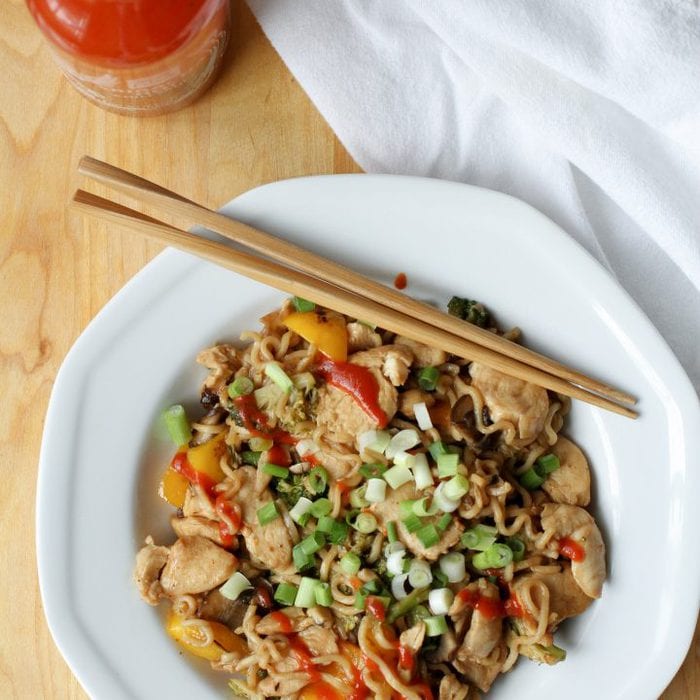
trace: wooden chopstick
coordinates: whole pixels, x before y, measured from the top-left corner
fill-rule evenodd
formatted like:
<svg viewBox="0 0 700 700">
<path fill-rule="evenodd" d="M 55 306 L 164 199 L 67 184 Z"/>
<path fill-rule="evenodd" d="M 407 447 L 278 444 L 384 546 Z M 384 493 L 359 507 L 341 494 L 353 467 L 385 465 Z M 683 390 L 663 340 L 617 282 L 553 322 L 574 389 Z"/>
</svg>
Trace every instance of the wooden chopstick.
<svg viewBox="0 0 700 700">
<path fill-rule="evenodd" d="M 275 260 L 366 298 L 374 299 L 411 317 L 420 318 L 423 322 L 552 375 L 623 404 L 634 405 L 637 400 L 631 395 L 495 334 L 449 315 L 382 284 L 369 279 L 339 264 L 284 240 L 213 211 L 134 174 L 85 155 L 78 164 L 80 172 L 162 212 L 178 218 L 183 228 L 202 226 Z"/>
<path fill-rule="evenodd" d="M 437 347 L 457 356 L 480 362 L 515 377 L 632 418 L 637 416 L 636 412 L 609 399 L 590 392 L 560 378 L 462 338 L 391 308 L 294 269 L 277 263 L 180 230 L 151 217 L 83 190 L 77 190 L 73 199 L 75 206 L 84 212 L 114 223 L 134 232 L 147 235 L 166 244 L 176 247 L 287 293 L 303 297 L 352 317 L 365 319 L 395 333 L 401 334 L 423 343 Z"/>
</svg>

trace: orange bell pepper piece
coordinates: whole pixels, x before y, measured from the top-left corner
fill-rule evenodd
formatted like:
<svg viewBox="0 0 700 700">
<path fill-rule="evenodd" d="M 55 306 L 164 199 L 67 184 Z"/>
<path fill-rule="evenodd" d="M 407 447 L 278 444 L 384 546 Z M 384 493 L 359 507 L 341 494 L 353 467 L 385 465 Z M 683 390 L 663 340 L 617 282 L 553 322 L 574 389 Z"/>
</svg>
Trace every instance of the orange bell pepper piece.
<svg viewBox="0 0 700 700">
<path fill-rule="evenodd" d="M 192 628 L 183 625 L 184 619 L 171 611 L 168 615 L 166 622 L 166 630 L 169 636 L 175 640 L 180 646 L 193 655 L 212 661 L 218 661 L 225 652 L 238 652 L 242 657 L 250 652 L 248 646 L 243 638 L 233 632 L 223 624 L 213 621 L 207 621 L 213 632 L 214 641 L 204 646 L 198 646 L 191 641 L 196 641 Z"/>
<path fill-rule="evenodd" d="M 217 483 L 223 480 L 225 476 L 220 466 L 221 457 L 226 453 L 227 447 L 225 441 L 225 433 L 222 432 L 205 443 L 187 450 L 187 458 L 192 467 L 198 472 L 207 476 Z"/>
<path fill-rule="evenodd" d="M 170 467 L 163 473 L 159 488 L 159 495 L 170 504 L 177 508 L 182 508 L 184 505 L 186 493 L 189 486 L 188 480 L 181 474 Z"/>
<path fill-rule="evenodd" d="M 294 312 L 285 317 L 284 324 L 308 342 L 316 345 L 319 351 L 334 361 L 346 361 L 348 348 L 347 332 L 344 317 L 334 312 L 316 310 L 307 312 Z"/>
</svg>

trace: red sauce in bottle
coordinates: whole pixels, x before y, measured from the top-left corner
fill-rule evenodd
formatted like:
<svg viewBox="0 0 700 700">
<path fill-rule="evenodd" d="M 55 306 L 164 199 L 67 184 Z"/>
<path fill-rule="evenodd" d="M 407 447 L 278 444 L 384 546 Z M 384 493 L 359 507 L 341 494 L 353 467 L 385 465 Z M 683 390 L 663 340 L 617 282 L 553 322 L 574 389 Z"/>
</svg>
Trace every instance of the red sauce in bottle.
<svg viewBox="0 0 700 700">
<path fill-rule="evenodd" d="M 182 106 L 203 92 L 216 74 L 228 41 L 230 14 L 229 0 L 28 0 L 28 6 L 38 25 L 52 45 L 57 62 L 72 84 L 84 95 L 99 105 L 117 112 L 155 114 Z"/>
<path fill-rule="evenodd" d="M 379 389 L 376 379 L 367 368 L 348 362 L 336 362 L 325 357 L 316 367 L 316 370 L 326 382 L 352 396 L 366 413 L 377 423 L 378 427 L 383 428 L 388 424 L 388 418 L 379 404 Z"/>
<path fill-rule="evenodd" d="M 570 538 L 563 538 L 558 541 L 560 554 L 564 557 L 576 562 L 582 562 L 585 558 L 585 549 L 577 542 Z"/>
</svg>

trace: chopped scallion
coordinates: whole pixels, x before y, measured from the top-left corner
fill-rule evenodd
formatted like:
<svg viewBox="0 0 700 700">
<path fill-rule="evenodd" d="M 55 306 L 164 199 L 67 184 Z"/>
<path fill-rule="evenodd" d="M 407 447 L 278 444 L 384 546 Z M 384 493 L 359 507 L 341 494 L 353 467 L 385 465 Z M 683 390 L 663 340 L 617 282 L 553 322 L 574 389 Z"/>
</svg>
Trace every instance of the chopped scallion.
<svg viewBox="0 0 700 700">
<path fill-rule="evenodd" d="M 513 552 L 508 546 L 504 544 L 497 543 L 492 545 L 486 550 L 475 555 L 472 559 L 472 563 L 475 568 L 480 569 L 501 568 L 510 563 L 513 559 Z"/>
<path fill-rule="evenodd" d="M 355 575 L 359 570 L 361 566 L 361 561 L 358 555 L 352 552 L 349 552 L 340 559 L 340 567 L 347 575 Z"/>
<path fill-rule="evenodd" d="M 405 526 L 409 533 L 413 533 L 420 529 L 423 525 L 422 521 L 418 516 L 413 513 L 402 520 L 403 525 Z"/>
<path fill-rule="evenodd" d="M 295 295 L 292 299 L 292 304 L 295 310 L 298 312 L 304 313 L 314 311 L 316 307 L 315 303 Z"/>
<path fill-rule="evenodd" d="M 459 552 L 451 552 L 442 556 L 439 561 L 440 570 L 444 573 L 449 583 L 457 583 L 463 581 L 466 576 L 465 556 Z"/>
<path fill-rule="evenodd" d="M 428 506 L 429 498 L 427 497 L 423 497 L 413 502 L 413 513 L 420 517 L 425 517 L 433 515 L 438 512 L 438 506 L 432 500 Z"/>
<path fill-rule="evenodd" d="M 430 366 L 422 368 L 418 374 L 418 383 L 421 389 L 425 391 L 434 391 L 437 385 L 437 382 L 439 378 L 439 371 L 436 367 Z"/>
<path fill-rule="evenodd" d="M 380 503 L 384 501 L 386 497 L 386 490 L 387 482 L 382 479 L 376 478 L 372 478 L 367 481 L 365 495 L 366 500 L 371 503 Z"/>
<path fill-rule="evenodd" d="M 373 532 L 377 529 L 377 519 L 370 513 L 364 513 L 360 512 L 357 516 L 352 526 L 361 533 L 365 534 L 369 534 Z"/>
<path fill-rule="evenodd" d="M 188 444 L 192 437 L 192 433 L 183 405 L 176 404 L 169 407 L 162 412 L 162 416 L 170 437 L 177 447 Z"/>
<path fill-rule="evenodd" d="M 418 490 L 422 490 L 433 485 L 433 476 L 429 466 L 425 453 L 419 453 L 414 456 L 414 463 L 412 468 L 414 476 L 416 488 Z"/>
<path fill-rule="evenodd" d="M 459 455 L 452 453 L 440 454 L 437 459 L 438 471 L 438 476 L 442 478 L 454 476 L 457 474 L 459 461 Z"/>
<path fill-rule="evenodd" d="M 257 517 L 260 525 L 265 525 L 275 520 L 280 515 L 274 502 L 275 501 L 270 501 L 260 508 L 257 512 Z"/>
<path fill-rule="evenodd" d="M 289 475 L 289 469 L 281 466 L 270 463 L 266 463 L 268 464 L 263 465 L 262 470 L 265 473 L 273 476 L 279 478 L 286 479 Z"/>
<path fill-rule="evenodd" d="M 316 604 L 325 607 L 330 607 L 333 603 L 333 599 L 330 586 L 328 583 L 322 582 L 318 582 L 315 589 L 315 600 Z"/>
<path fill-rule="evenodd" d="M 322 548 L 326 543 L 325 535 L 321 532 L 315 531 L 300 542 L 299 545 L 304 553 L 309 556 L 314 554 Z"/>
<path fill-rule="evenodd" d="M 539 473 L 540 469 L 538 464 L 530 468 L 522 474 L 520 475 L 519 480 L 520 484 L 526 489 L 530 491 L 536 490 L 538 488 L 544 483 L 544 475 Z"/>
<path fill-rule="evenodd" d="M 320 466 L 316 466 L 308 473 L 308 481 L 309 487 L 314 493 L 319 494 L 323 493 L 325 491 L 328 481 L 328 473 L 324 467 Z"/>
<path fill-rule="evenodd" d="M 445 445 L 442 441 L 436 441 L 431 444 L 428 449 L 433 459 L 437 462 L 439 456 L 448 453 L 447 447 Z"/>
<path fill-rule="evenodd" d="M 327 498 L 319 498 L 312 502 L 312 504 L 309 509 L 310 514 L 314 517 L 317 518 L 327 515 L 331 512 L 332 508 L 331 501 Z"/>
<path fill-rule="evenodd" d="M 377 478 L 381 476 L 386 472 L 387 468 L 386 466 L 380 463 L 367 463 L 362 465 L 359 469 L 361 475 L 366 478 Z"/>
<path fill-rule="evenodd" d="M 560 466 L 560 461 L 557 455 L 551 453 L 544 455 L 540 456 L 537 460 L 537 464 L 539 465 L 545 475 L 557 470 Z"/>
<path fill-rule="evenodd" d="M 415 533 L 418 538 L 426 549 L 432 547 L 440 541 L 440 535 L 435 525 L 431 524 L 422 527 Z"/>
<path fill-rule="evenodd" d="M 274 600 L 285 606 L 293 606 L 298 592 L 297 586 L 284 582 L 283 582 L 278 585 L 274 595 Z"/>
<path fill-rule="evenodd" d="M 408 466 L 396 465 L 384 472 L 383 477 L 386 482 L 394 489 L 398 489 L 403 485 L 413 480 L 413 476 Z"/>
<path fill-rule="evenodd" d="M 387 532 L 387 536 L 389 543 L 397 542 L 398 538 L 396 524 L 394 521 L 388 521 L 386 524 Z"/>
<path fill-rule="evenodd" d="M 261 452 L 251 450 L 247 450 L 240 453 L 242 463 L 253 466 L 257 466 L 258 462 L 260 458 Z"/>
<path fill-rule="evenodd" d="M 524 557 L 525 549 L 525 543 L 521 539 L 514 537 L 506 538 L 504 543 L 512 550 L 513 554 L 513 561 L 517 562 L 521 561 Z"/>
<path fill-rule="evenodd" d="M 461 541 L 462 545 L 469 549 L 474 550 L 483 551 L 489 548 L 496 541 L 498 533 L 496 527 L 484 525 L 476 525 L 476 526 L 464 532 L 461 537 Z"/>
<path fill-rule="evenodd" d="M 237 571 L 220 587 L 219 591 L 221 595 L 230 600 L 237 600 L 239 596 L 244 590 L 252 588 L 250 581 L 242 573 Z"/>
<path fill-rule="evenodd" d="M 452 500 L 460 500 L 469 490 L 470 484 L 467 478 L 461 474 L 458 474 L 445 483 L 444 490 L 445 495 Z"/>
<path fill-rule="evenodd" d="M 227 392 L 230 398 L 236 398 L 242 396 L 251 394 L 254 389 L 254 385 L 251 379 L 245 376 L 238 376 L 227 386 Z"/>
<path fill-rule="evenodd" d="M 321 582 L 316 579 L 308 577 L 302 577 L 300 582 L 298 591 L 294 603 L 296 607 L 310 608 L 316 605 L 316 591 L 317 585 Z"/>
<path fill-rule="evenodd" d="M 426 636 L 431 637 L 440 636 L 444 634 L 448 631 L 448 626 L 444 615 L 437 615 L 424 618 L 423 622 L 425 623 L 426 631 Z"/>
<path fill-rule="evenodd" d="M 265 364 L 264 371 L 265 375 L 269 377 L 282 391 L 289 393 L 294 386 L 293 382 L 289 376 L 286 373 L 279 363 L 271 361 Z"/>
<path fill-rule="evenodd" d="M 349 499 L 350 503 L 353 507 L 358 509 L 363 508 L 368 506 L 369 504 L 365 497 L 366 486 L 364 485 L 360 487 L 351 491 L 349 495 Z"/>
<path fill-rule="evenodd" d="M 436 525 L 439 531 L 444 532 L 450 524 L 452 520 L 452 516 L 448 513 L 444 513 L 439 520 Z"/>
<path fill-rule="evenodd" d="M 297 570 L 301 572 L 313 565 L 313 555 L 309 555 L 304 552 L 300 544 L 294 546 L 292 551 L 294 564 Z"/>
<path fill-rule="evenodd" d="M 304 525 L 301 521 L 302 517 L 308 514 L 313 502 L 309 499 L 303 496 L 301 496 L 289 512 L 291 518 L 299 524 Z"/>
</svg>

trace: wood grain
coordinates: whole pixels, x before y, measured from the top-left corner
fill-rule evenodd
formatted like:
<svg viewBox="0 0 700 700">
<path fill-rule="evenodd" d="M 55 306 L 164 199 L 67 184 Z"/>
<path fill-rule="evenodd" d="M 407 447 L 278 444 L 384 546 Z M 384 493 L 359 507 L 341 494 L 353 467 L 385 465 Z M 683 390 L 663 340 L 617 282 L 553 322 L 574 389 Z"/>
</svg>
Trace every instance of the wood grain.
<svg viewBox="0 0 700 700">
<path fill-rule="evenodd" d="M 67 213 L 66 204 L 79 183 L 75 170 L 79 157 L 86 153 L 150 175 L 154 179 L 214 208 L 255 185 L 301 175 L 360 171 L 266 40 L 242 0 L 234 2 L 234 36 L 221 79 L 198 103 L 176 114 L 150 119 L 132 119 L 104 113 L 79 97 L 60 76 L 22 0 L 3 0 L 0 30 L 0 298 L 3 319 L 0 325 L 0 463 L 4 480 L 0 544 L 0 697 L 20 700 L 46 698 L 77 700 L 87 697 L 56 650 L 45 623 L 37 584 L 34 539 L 34 503 L 37 462 L 46 404 L 57 369 L 72 343 L 99 309 L 161 249 L 155 244 L 103 234 L 101 225 Z M 673 700 L 700 697 L 700 650 L 697 633 L 688 658 L 663 698 Z"/>
</svg>

